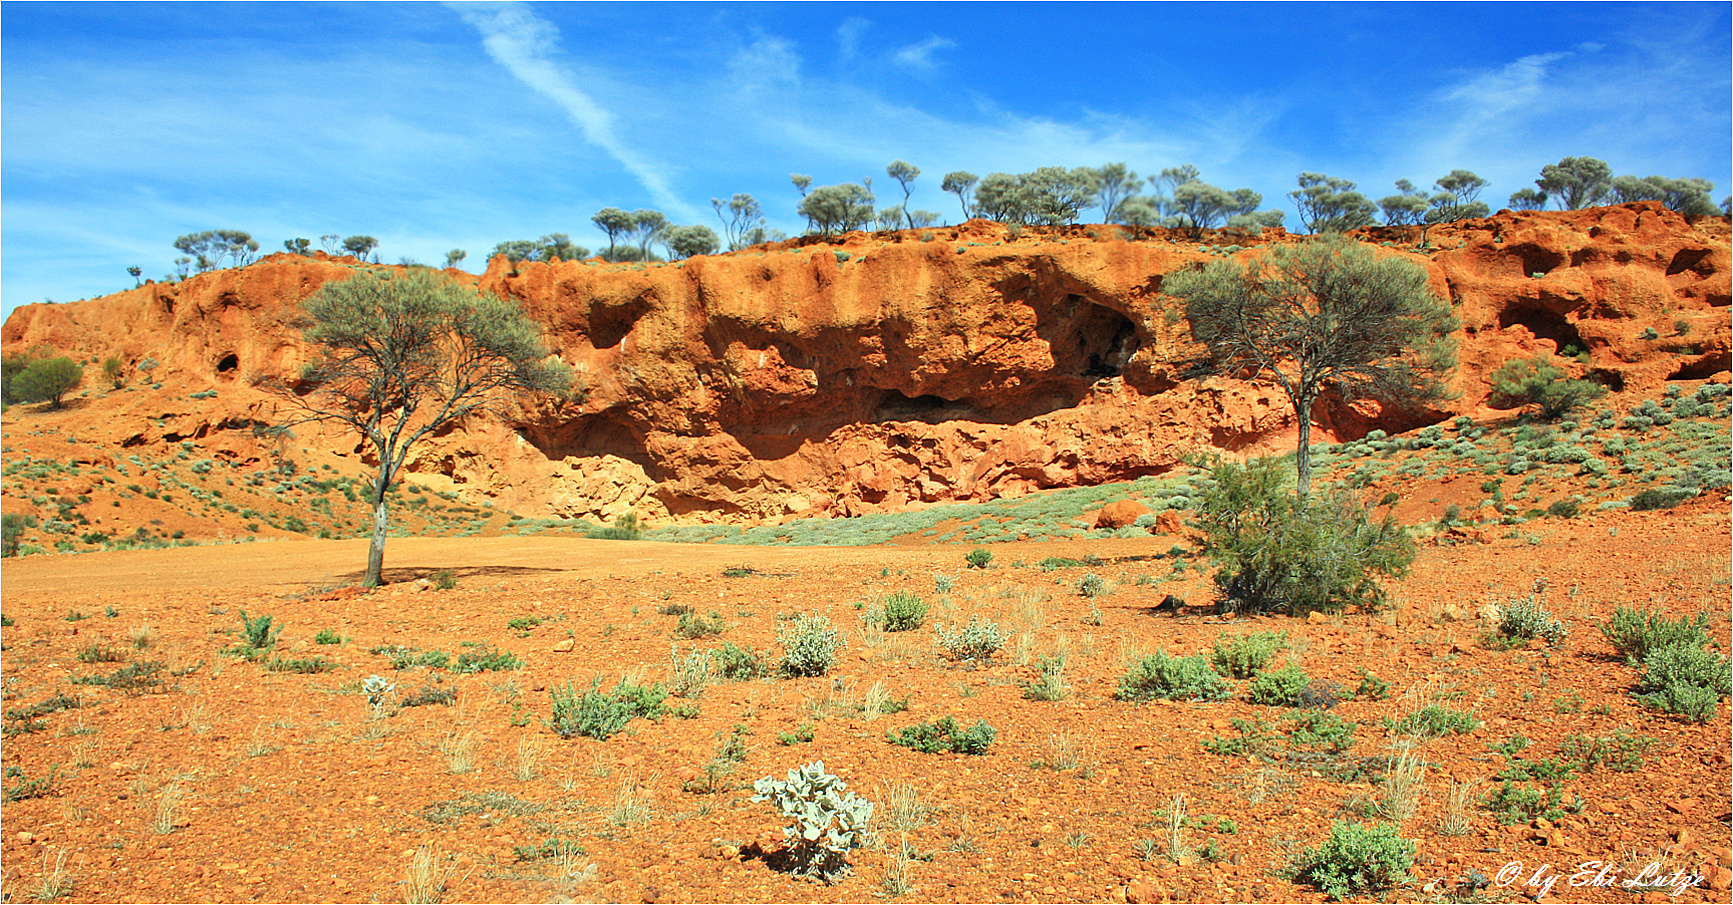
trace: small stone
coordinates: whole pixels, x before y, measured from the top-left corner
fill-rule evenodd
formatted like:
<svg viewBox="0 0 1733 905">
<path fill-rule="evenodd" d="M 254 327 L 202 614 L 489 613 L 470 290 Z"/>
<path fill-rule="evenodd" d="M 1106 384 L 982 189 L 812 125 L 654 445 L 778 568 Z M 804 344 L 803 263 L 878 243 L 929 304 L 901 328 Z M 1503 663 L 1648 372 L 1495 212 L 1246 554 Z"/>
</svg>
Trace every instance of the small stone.
<svg viewBox="0 0 1733 905">
<path fill-rule="evenodd" d="M 569 638 L 561 640 L 550 649 L 554 652 L 569 652 L 573 650 L 575 645 L 574 639 Z"/>
<path fill-rule="evenodd" d="M 1321 624 L 1328 622 L 1328 617 L 1320 611 L 1314 610 L 1307 615 L 1307 622 L 1311 624 Z"/>
<path fill-rule="evenodd" d="M 1721 867 L 1715 871 L 1708 881 L 1710 888 L 1717 891 L 1727 891 L 1733 888 L 1733 868 Z"/>
<path fill-rule="evenodd" d="M 19 831 L 15 837 L 19 844 L 24 845 L 30 845 L 37 842 L 37 838 L 35 834 L 27 831 Z"/>
<path fill-rule="evenodd" d="M 1440 615 L 1442 621 L 1447 622 L 1458 622 L 1465 621 L 1467 614 L 1465 610 L 1460 606 L 1454 603 L 1444 605 Z"/>
</svg>

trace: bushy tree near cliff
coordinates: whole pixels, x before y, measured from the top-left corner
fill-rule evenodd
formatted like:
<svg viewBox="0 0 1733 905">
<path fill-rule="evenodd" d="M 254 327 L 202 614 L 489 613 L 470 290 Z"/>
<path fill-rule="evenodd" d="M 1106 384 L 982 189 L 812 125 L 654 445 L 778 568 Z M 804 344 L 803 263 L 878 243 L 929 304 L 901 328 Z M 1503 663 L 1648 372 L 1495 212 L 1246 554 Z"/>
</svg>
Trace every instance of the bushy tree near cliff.
<svg viewBox="0 0 1733 905">
<path fill-rule="evenodd" d="M 817 187 L 804 194 L 796 212 L 808 219 L 812 229 L 827 236 L 862 228 L 872 223 L 876 213 L 873 194 L 867 186 L 856 183 Z"/>
<path fill-rule="evenodd" d="M 1321 393 L 1332 389 L 1348 399 L 1367 396 L 1391 402 L 1421 402 L 1446 396 L 1441 378 L 1455 367 L 1455 342 L 1450 334 L 1458 325 L 1448 306 L 1429 289 L 1426 270 L 1397 255 L 1381 255 L 1365 245 L 1334 234 L 1293 245 L 1281 246 L 1244 260 L 1218 259 L 1197 270 L 1168 275 L 1161 289 L 1183 303 L 1193 339 L 1205 347 L 1200 366 L 1206 372 L 1273 379 L 1289 397 L 1299 426 L 1296 460 L 1297 496 L 1309 493 L 1311 408 Z"/>
<path fill-rule="evenodd" d="M 1356 190 L 1355 182 L 1318 173 L 1305 172 L 1298 176 L 1298 189 L 1287 195 L 1295 203 L 1302 224 L 1309 233 L 1343 232 L 1372 224 L 1375 206 L 1366 196 Z"/>
<path fill-rule="evenodd" d="M 374 507 L 373 535 L 362 584 L 369 587 L 380 584 L 388 526 L 387 495 L 414 444 L 445 426 L 499 405 L 514 394 L 565 393 L 571 382 L 568 368 L 550 357 L 537 328 L 514 303 L 469 289 L 428 268 L 361 274 L 326 284 L 302 305 L 298 326 L 319 355 L 295 382 L 269 381 L 264 385 L 296 413 L 277 428 L 282 431 L 301 423 L 329 421 L 347 425 L 373 446 L 379 467 L 369 495 Z"/>
<path fill-rule="evenodd" d="M 28 363 L 10 382 L 10 397 L 19 402 L 47 401 L 53 409 L 61 409 L 65 394 L 78 387 L 82 381 L 83 371 L 76 361 L 68 357 L 38 358 Z"/>
<path fill-rule="evenodd" d="M 1556 164 L 1543 166 L 1540 179 L 1535 180 L 1539 190 L 1558 200 L 1563 209 L 1576 210 L 1606 203 L 1612 192 L 1612 168 L 1604 161 L 1589 157 L 1566 157 Z"/>
</svg>

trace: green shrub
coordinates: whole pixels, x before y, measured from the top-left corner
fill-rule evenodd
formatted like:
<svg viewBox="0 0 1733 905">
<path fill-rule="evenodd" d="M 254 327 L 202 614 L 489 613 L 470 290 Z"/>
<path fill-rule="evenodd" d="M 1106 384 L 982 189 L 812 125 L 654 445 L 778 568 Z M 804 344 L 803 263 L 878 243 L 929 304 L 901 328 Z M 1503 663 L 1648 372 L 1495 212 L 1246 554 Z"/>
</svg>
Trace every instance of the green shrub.
<svg viewBox="0 0 1733 905">
<path fill-rule="evenodd" d="M 1565 370 L 1550 364 L 1545 356 L 1538 355 L 1531 359 L 1521 359 L 1508 362 L 1491 375 L 1492 401 L 1497 406 L 1516 407 L 1531 404 L 1537 405 L 1542 417 L 1551 420 L 1562 417 L 1575 409 L 1588 405 L 1606 394 L 1607 388 L 1591 381 L 1579 379 L 1567 379 Z"/>
<path fill-rule="evenodd" d="M 1555 501 L 1546 510 L 1549 517 L 1570 519 L 1576 517 L 1579 512 L 1579 504 L 1577 500 L 1568 498 Z"/>
<path fill-rule="evenodd" d="M 1479 725 L 1472 715 L 1435 704 L 1431 704 L 1398 720 L 1386 717 L 1384 723 L 1386 728 L 1396 734 L 1429 738 L 1439 737 L 1453 733 L 1468 733 Z"/>
<path fill-rule="evenodd" d="M 1300 869 L 1295 879 L 1314 885 L 1332 899 L 1343 900 L 1356 895 L 1389 889 L 1408 879 L 1415 852 L 1415 843 L 1400 837 L 1399 826 L 1392 824 L 1361 825 L 1356 823 L 1333 822 L 1330 838 L 1318 849 L 1307 849 L 1300 858 Z"/>
<path fill-rule="evenodd" d="M 708 617 L 699 617 L 688 611 L 680 614 L 675 634 L 689 640 L 693 640 L 721 635 L 726 629 L 726 625 L 720 614 L 714 612 Z"/>
<path fill-rule="evenodd" d="M 401 706 L 406 708 L 411 707 L 435 705 L 443 705 L 448 706 L 454 703 L 458 693 L 456 688 L 425 684 L 422 687 L 402 700 Z"/>
<path fill-rule="evenodd" d="M 0 516 L 0 556 L 7 557 L 13 557 L 18 555 L 24 531 L 30 526 L 31 517 L 18 513 L 8 513 Z"/>
<path fill-rule="evenodd" d="M 93 642 L 80 649 L 76 656 L 79 662 L 87 663 L 110 662 L 124 662 L 126 657 L 123 652 L 100 642 Z"/>
<path fill-rule="evenodd" d="M 622 679 L 611 692 L 602 692 L 599 676 L 586 692 L 578 693 L 569 680 L 563 688 L 550 688 L 552 703 L 552 720 L 544 723 L 562 737 L 569 738 L 581 736 L 604 740 L 623 729 L 634 719 L 640 717 L 652 719 L 662 715 L 666 692 L 659 683 L 649 687 L 633 685 Z"/>
<path fill-rule="evenodd" d="M 1633 496 L 1629 501 L 1630 509 L 1637 511 L 1667 509 L 1672 508 L 1697 495 L 1695 490 L 1683 487 L 1669 486 L 1670 487 L 1646 489 Z"/>
<path fill-rule="evenodd" d="M 1656 739 L 1646 736 L 1630 734 L 1621 727 L 1613 735 L 1594 737 L 1574 734 L 1561 745 L 1560 756 L 1574 762 L 1584 773 L 1603 765 L 1613 772 L 1635 772 L 1644 765 L 1646 752 L 1656 743 Z"/>
<path fill-rule="evenodd" d="M 1040 676 L 1036 681 L 1022 685 L 1025 699 L 1040 701 L 1054 701 L 1063 700 L 1068 694 L 1069 688 L 1064 679 L 1064 670 L 1067 662 L 1064 655 L 1053 657 L 1044 657 L 1036 664 Z"/>
<path fill-rule="evenodd" d="M 1225 643 L 1223 635 L 1216 638 L 1210 656 L 1211 665 L 1224 676 L 1239 679 L 1249 678 L 1264 668 L 1276 654 L 1287 647 L 1288 632 L 1282 631 L 1252 633 L 1240 635 Z"/>
<path fill-rule="evenodd" d="M 1538 583 L 1535 592 L 1519 600 L 1514 600 L 1499 607 L 1500 619 L 1496 629 L 1487 639 L 1489 647 L 1504 649 L 1524 644 L 1533 639 L 1540 639 L 1555 647 L 1564 642 L 1568 634 L 1567 628 L 1544 608 L 1544 586 Z"/>
<path fill-rule="evenodd" d="M 441 651 L 425 651 L 399 645 L 383 645 L 371 649 L 370 653 L 385 655 L 393 669 L 398 671 L 423 666 L 438 669 L 445 668 L 449 662 L 449 655 Z"/>
<path fill-rule="evenodd" d="M 106 676 L 73 676 L 70 681 L 74 684 L 95 685 L 110 687 L 129 695 L 133 695 L 162 690 L 166 685 L 160 674 L 163 667 L 161 662 L 149 661 L 132 663 Z"/>
<path fill-rule="evenodd" d="M 632 511 L 616 517 L 613 525 L 594 528 L 588 531 L 585 536 L 591 539 L 618 540 L 636 540 L 642 537 L 643 530 L 638 515 Z"/>
<path fill-rule="evenodd" d="M 959 730 L 953 718 L 947 716 L 933 722 L 917 724 L 904 729 L 898 734 L 888 735 L 888 740 L 894 744 L 927 753 L 938 753 L 951 752 L 974 755 L 983 754 L 996 737 L 997 731 L 984 721 L 979 721 L 968 730 Z"/>
<path fill-rule="evenodd" d="M 243 609 L 239 614 L 242 622 L 242 647 L 251 655 L 273 647 L 283 627 L 281 623 L 273 628 L 273 618 L 268 615 L 250 618 Z"/>
<path fill-rule="evenodd" d="M 486 671 L 502 671 L 520 669 L 523 662 L 509 652 L 497 651 L 487 644 L 476 648 L 462 652 L 451 668 L 453 672 L 470 674 Z"/>
<path fill-rule="evenodd" d="M 958 631 L 952 632 L 945 626 L 938 626 L 936 630 L 938 645 L 951 660 L 987 661 L 1003 646 L 1005 639 L 996 622 L 981 622 L 977 616 L 971 615 L 969 623 Z"/>
<path fill-rule="evenodd" d="M 1201 654 L 1184 658 L 1172 658 L 1163 650 L 1143 658 L 1131 668 L 1119 684 L 1117 698 L 1126 701 L 1145 701 L 1157 698 L 1176 700 L 1220 700 L 1230 696 L 1231 690 Z"/>
<path fill-rule="evenodd" d="M 1682 643 L 1653 650 L 1643 660 L 1643 672 L 1636 690 L 1637 699 L 1651 708 L 1679 715 L 1691 722 L 1706 722 L 1714 716 L 1719 700 L 1733 692 L 1733 666 L 1728 659 L 1693 643 Z"/>
<path fill-rule="evenodd" d="M 822 760 L 789 771 L 785 781 L 766 776 L 756 781 L 752 801 L 774 803 L 784 818 L 795 820 L 793 825 L 783 829 L 788 844 L 787 854 L 793 873 L 829 883 L 849 873 L 848 852 L 864 845 L 873 808 L 871 803 L 846 790 L 846 783 L 826 771 Z"/>
<path fill-rule="evenodd" d="M 434 573 L 430 577 L 433 587 L 439 590 L 453 590 L 457 585 L 457 578 L 455 572 L 451 569 L 443 569 Z"/>
<path fill-rule="evenodd" d="M 1248 698 L 1252 703 L 1276 706 L 1297 706 L 1311 681 L 1308 675 L 1297 665 L 1291 663 L 1279 670 L 1259 674 L 1248 686 Z"/>
<path fill-rule="evenodd" d="M 1103 595 L 1106 591 L 1105 581 L 1099 576 L 1090 571 L 1078 583 L 1079 592 L 1082 596 L 1092 599 Z"/>
<path fill-rule="evenodd" d="M 325 629 L 317 633 L 313 639 L 315 644 L 324 645 L 333 645 L 342 643 L 343 639 L 335 630 Z"/>
<path fill-rule="evenodd" d="M 1293 718 L 1293 727 L 1289 730 L 1288 739 L 1290 745 L 1307 749 L 1315 749 L 1321 746 L 1333 754 L 1344 752 L 1354 744 L 1353 733 L 1356 724 L 1340 718 L 1325 710 L 1316 709 L 1302 711 Z"/>
<path fill-rule="evenodd" d="M 335 668 L 337 664 L 322 657 L 304 658 L 291 658 L 275 657 L 263 662 L 263 666 L 267 671 L 303 674 L 315 674 L 328 672 Z"/>
<path fill-rule="evenodd" d="M 1204 741 L 1203 746 L 1209 753 L 1225 756 L 1261 756 L 1272 751 L 1281 737 L 1270 725 L 1260 720 L 1249 720 L 1235 717 L 1230 719 L 1230 723 L 1241 735 L 1237 738 L 1213 737 Z"/>
<path fill-rule="evenodd" d="M 1377 701 L 1388 697 L 1390 689 L 1390 683 L 1380 679 L 1362 667 L 1359 671 L 1361 680 L 1354 693 L 1355 698 Z"/>
<path fill-rule="evenodd" d="M 1562 782 L 1543 783 L 1539 789 L 1532 782 L 1505 778 L 1498 788 L 1489 793 L 1483 804 L 1485 808 L 1494 814 L 1501 824 L 1507 826 L 1532 822 L 1537 819 L 1557 820 L 1565 815 L 1560 805 L 1562 801 Z"/>
<path fill-rule="evenodd" d="M 966 562 L 970 568 L 987 569 L 990 565 L 994 557 L 992 552 L 982 547 L 975 547 L 966 557 Z"/>
<path fill-rule="evenodd" d="M 777 639 L 784 647 L 784 655 L 779 667 L 781 673 L 788 677 L 819 676 L 826 674 L 833 667 L 838 652 L 845 646 L 835 626 L 827 617 L 814 614 L 795 617 L 777 626 Z"/>
<path fill-rule="evenodd" d="M 1611 621 L 1597 626 L 1608 642 L 1623 656 L 1628 665 L 1637 666 L 1653 651 L 1677 645 L 1694 645 L 1700 647 L 1707 643 L 1708 617 L 1704 614 L 1672 620 L 1657 612 L 1621 607 L 1617 607 Z"/>
<path fill-rule="evenodd" d="M 930 607 L 911 592 L 899 590 L 888 595 L 883 600 L 882 609 L 883 629 L 888 632 L 909 631 L 920 628 Z"/>
<path fill-rule="evenodd" d="M 765 674 L 765 668 L 762 658 L 749 648 L 742 648 L 729 641 L 721 647 L 711 651 L 714 673 L 726 681 L 741 681 L 760 677 Z"/>
<path fill-rule="evenodd" d="M 1316 492 L 1301 502 L 1285 487 L 1286 474 L 1274 460 L 1260 460 L 1249 467 L 1217 462 L 1212 469 L 1212 486 L 1198 499 L 1196 524 L 1204 533 L 1206 550 L 1219 567 L 1215 580 L 1221 601 L 1241 612 L 1304 615 L 1312 611 L 1336 612 L 1351 603 L 1377 609 L 1386 601 L 1378 576 L 1404 575 L 1416 552 L 1406 531 L 1388 510 L 1381 522 L 1372 522 L 1366 509 L 1345 492 Z"/>
</svg>

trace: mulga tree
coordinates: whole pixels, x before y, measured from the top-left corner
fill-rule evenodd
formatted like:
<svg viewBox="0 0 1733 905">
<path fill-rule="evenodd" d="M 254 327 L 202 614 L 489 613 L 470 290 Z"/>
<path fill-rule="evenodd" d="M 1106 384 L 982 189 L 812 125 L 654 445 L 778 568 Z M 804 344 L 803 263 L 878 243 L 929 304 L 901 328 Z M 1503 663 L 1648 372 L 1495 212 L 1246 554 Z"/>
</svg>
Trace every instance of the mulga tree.
<svg viewBox="0 0 1733 905">
<path fill-rule="evenodd" d="M 955 194 L 959 197 L 961 203 L 963 215 L 965 221 L 975 216 L 971 210 L 971 199 L 974 188 L 978 181 L 978 177 L 974 174 L 966 171 L 955 171 L 945 175 L 941 187 L 942 191 Z"/>
<path fill-rule="evenodd" d="M 1309 233 L 1344 232 L 1372 224 L 1376 208 L 1372 201 L 1357 190 L 1354 182 L 1318 173 L 1305 172 L 1298 175 L 1298 188 L 1287 195 L 1295 203 L 1302 224 Z"/>
<path fill-rule="evenodd" d="M 1333 390 L 1346 399 L 1367 396 L 1395 403 L 1419 403 L 1448 395 L 1442 379 L 1455 367 L 1455 343 L 1451 335 L 1458 325 L 1447 304 L 1431 291 L 1425 269 L 1396 254 L 1383 254 L 1335 233 L 1292 245 L 1279 246 L 1241 260 L 1219 258 L 1198 269 L 1167 276 L 1161 290 L 1182 302 L 1193 339 L 1202 345 L 1201 371 L 1249 377 L 1267 376 L 1281 387 L 1292 403 L 1299 430 L 1296 453 L 1297 496 L 1304 498 L 1309 491 L 1311 408 L 1322 392 Z"/>
<path fill-rule="evenodd" d="M 899 206 L 898 211 L 904 218 L 909 228 L 914 228 L 915 224 L 908 210 L 909 202 L 912 192 L 912 184 L 921 172 L 919 168 L 901 159 L 897 159 L 887 166 L 887 173 L 898 182 L 904 192 L 905 197 L 903 204 Z"/>
<path fill-rule="evenodd" d="M 720 199 L 712 198 L 712 205 L 723 225 L 729 251 L 738 250 L 763 240 L 766 230 L 761 206 L 751 194 L 737 193 L 726 203 Z"/>
<path fill-rule="evenodd" d="M 591 217 L 592 222 L 608 236 L 609 246 L 603 257 L 612 261 L 618 240 L 630 234 L 635 229 L 635 221 L 632 214 L 619 208 L 609 207 L 603 209 Z"/>
<path fill-rule="evenodd" d="M 387 496 L 415 443 L 471 415 L 497 408 L 522 395 L 564 393 L 571 384 L 569 368 L 550 356 L 537 327 L 516 304 L 465 286 L 432 269 L 357 273 L 325 284 L 302 305 L 297 324 L 317 355 L 294 383 L 278 380 L 265 384 L 294 414 L 275 429 L 282 430 L 307 422 L 335 422 L 349 427 L 373 447 L 379 466 L 369 494 L 374 508 L 372 537 L 362 585 L 380 585 L 388 526 Z"/>
<path fill-rule="evenodd" d="M 1537 187 L 1549 197 L 1556 199 L 1564 210 L 1576 210 L 1607 203 L 1612 191 L 1613 174 L 1610 166 L 1604 161 L 1590 157 L 1566 157 L 1557 163 L 1543 166 L 1540 177 L 1536 182 Z"/>
</svg>

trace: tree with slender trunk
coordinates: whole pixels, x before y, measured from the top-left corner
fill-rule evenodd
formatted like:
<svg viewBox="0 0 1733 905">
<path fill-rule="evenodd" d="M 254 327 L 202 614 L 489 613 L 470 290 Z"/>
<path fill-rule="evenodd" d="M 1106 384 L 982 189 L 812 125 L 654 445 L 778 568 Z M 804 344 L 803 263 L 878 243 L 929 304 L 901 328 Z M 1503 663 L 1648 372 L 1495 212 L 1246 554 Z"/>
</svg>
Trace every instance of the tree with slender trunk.
<svg viewBox="0 0 1733 905">
<path fill-rule="evenodd" d="M 1297 496 L 1303 499 L 1309 491 L 1311 407 L 1323 391 L 1335 389 L 1346 399 L 1368 396 L 1395 403 L 1419 403 L 1448 396 L 1442 380 L 1456 365 L 1456 344 L 1452 333 L 1459 325 L 1448 305 L 1429 289 L 1426 269 L 1397 255 L 1379 253 L 1361 243 L 1333 234 L 1293 245 L 1281 246 L 1242 262 L 1225 258 L 1165 279 L 1163 292 L 1182 301 L 1193 339 L 1204 346 L 1203 370 L 1252 378 L 1268 375 L 1291 400 L 1299 428 L 1296 454 Z"/>
<path fill-rule="evenodd" d="M 379 461 L 370 496 L 374 508 L 373 529 L 363 586 L 380 585 L 388 523 L 387 495 L 415 444 L 441 428 L 482 411 L 495 410 L 515 393 L 565 393 L 572 383 L 568 367 L 551 357 L 538 328 L 515 304 L 468 288 L 430 268 L 360 274 L 326 284 L 303 303 L 298 325 L 319 354 L 294 380 L 275 380 L 266 385 L 297 414 L 276 427 L 281 431 L 301 423 L 331 421 L 346 425 L 371 443 Z"/>
</svg>

